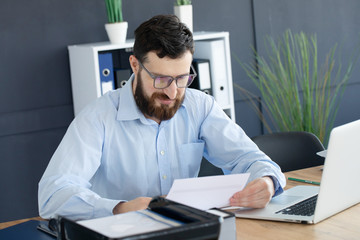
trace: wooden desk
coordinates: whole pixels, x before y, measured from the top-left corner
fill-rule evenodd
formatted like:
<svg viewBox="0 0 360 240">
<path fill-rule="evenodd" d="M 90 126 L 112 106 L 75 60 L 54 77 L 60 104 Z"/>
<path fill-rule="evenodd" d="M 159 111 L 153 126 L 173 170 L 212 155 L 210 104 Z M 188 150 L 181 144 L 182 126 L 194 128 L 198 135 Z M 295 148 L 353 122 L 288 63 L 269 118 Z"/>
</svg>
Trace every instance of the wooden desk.
<svg viewBox="0 0 360 240">
<path fill-rule="evenodd" d="M 237 217 L 236 221 L 237 239 L 270 239 L 279 240 L 284 239 L 289 240 L 300 239 L 304 239 L 308 240 L 313 239 L 324 239 L 328 240 L 337 239 L 360 239 L 360 204 L 358 204 L 321 222 L 314 225 L 301 224 L 259 220 L 241 219 Z M 319 166 L 285 173 L 286 178 L 291 177 L 316 181 L 321 181 L 322 166 Z M 287 185 L 285 189 L 287 189 L 297 185 L 307 185 L 309 184 L 287 180 Z M 354 191 L 359 191 L 358 189 L 354 189 Z"/>
<path fill-rule="evenodd" d="M 2 229 L 16 225 L 30 220 L 38 220 L 40 221 L 45 220 L 40 217 L 35 217 L 33 218 L 22 219 L 18 220 L 12 221 L 0 223 L 0 230 Z"/>
<path fill-rule="evenodd" d="M 244 219 L 236 218 L 237 239 L 270 239 L 278 240 L 284 239 L 288 240 L 303 239 L 309 240 L 314 239 L 324 239 L 328 240 L 337 239 L 360 239 L 360 203 L 350 208 L 315 225 L 311 225 L 258 220 Z M 320 181 L 322 171 L 320 166 L 311 168 L 294 171 L 286 173 L 286 177 L 291 177 L 316 181 Z M 0 223 L 0 229 L 4 228 L 26 221 L 30 219 L 21 220 L 4 223 Z M 306 183 L 301 183 L 288 180 L 286 188 L 287 189 L 297 185 L 306 185 Z M 37 217 L 31 219 L 40 220 L 42 218 Z M 358 188 L 353 190 L 358 191 Z"/>
</svg>

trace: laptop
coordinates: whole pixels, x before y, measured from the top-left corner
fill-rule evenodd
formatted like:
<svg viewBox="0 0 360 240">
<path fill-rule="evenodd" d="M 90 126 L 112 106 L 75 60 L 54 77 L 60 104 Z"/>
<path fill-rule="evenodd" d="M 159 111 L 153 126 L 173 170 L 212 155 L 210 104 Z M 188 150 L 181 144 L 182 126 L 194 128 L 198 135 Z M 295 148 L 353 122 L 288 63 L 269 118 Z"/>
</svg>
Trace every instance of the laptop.
<svg viewBox="0 0 360 240">
<path fill-rule="evenodd" d="M 332 129 L 330 137 L 320 186 L 297 186 L 283 192 L 284 193 L 273 198 L 266 208 L 260 209 L 241 208 L 231 211 L 235 213 L 236 217 L 290 222 L 311 224 L 315 224 L 356 204 L 360 202 L 359 180 L 360 166 L 360 120 L 352 122 Z M 302 213 L 293 205 L 301 205 L 304 210 L 309 203 L 310 212 Z"/>
</svg>

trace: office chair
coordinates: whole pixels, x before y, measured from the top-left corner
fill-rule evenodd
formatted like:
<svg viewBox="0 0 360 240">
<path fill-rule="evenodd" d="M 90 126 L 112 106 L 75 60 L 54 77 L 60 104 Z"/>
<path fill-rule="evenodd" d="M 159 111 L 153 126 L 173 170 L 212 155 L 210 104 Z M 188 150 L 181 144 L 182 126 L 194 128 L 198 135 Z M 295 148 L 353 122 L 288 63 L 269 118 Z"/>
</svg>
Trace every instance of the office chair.
<svg viewBox="0 0 360 240">
<path fill-rule="evenodd" d="M 204 158 L 203 157 L 200 168 L 200 173 L 199 171 L 198 177 L 206 176 L 223 175 L 224 175 L 223 171 L 219 168 L 215 166 L 209 162 Z"/>
<path fill-rule="evenodd" d="M 324 164 L 324 158 L 317 155 L 316 153 L 324 150 L 324 147 L 320 140 L 313 134 L 308 132 L 283 132 L 267 134 L 259 136 L 253 137 L 252 139 L 265 154 L 266 154 L 275 162 L 280 166 L 283 172 L 291 171 L 304 168 L 316 166 Z"/>
</svg>

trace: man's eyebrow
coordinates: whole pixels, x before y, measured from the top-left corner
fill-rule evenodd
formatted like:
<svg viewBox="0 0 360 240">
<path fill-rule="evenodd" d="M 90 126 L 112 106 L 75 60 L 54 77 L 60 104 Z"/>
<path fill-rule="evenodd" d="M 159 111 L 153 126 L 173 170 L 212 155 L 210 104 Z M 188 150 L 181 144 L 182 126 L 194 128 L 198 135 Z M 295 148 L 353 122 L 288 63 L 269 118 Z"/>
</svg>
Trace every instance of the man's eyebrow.
<svg viewBox="0 0 360 240">
<path fill-rule="evenodd" d="M 186 75 L 190 74 L 190 71 L 186 73 L 185 73 L 175 76 L 166 75 L 150 71 L 150 73 L 157 77 L 173 77 L 173 78 Z"/>
</svg>

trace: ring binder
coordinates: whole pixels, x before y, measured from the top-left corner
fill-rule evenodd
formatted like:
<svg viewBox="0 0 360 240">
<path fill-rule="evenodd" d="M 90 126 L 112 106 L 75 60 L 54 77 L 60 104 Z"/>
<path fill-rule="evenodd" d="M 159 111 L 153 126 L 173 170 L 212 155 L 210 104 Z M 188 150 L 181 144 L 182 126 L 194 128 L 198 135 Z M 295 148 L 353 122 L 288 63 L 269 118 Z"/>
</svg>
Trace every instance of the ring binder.
<svg viewBox="0 0 360 240">
<path fill-rule="evenodd" d="M 99 53 L 99 63 L 101 90 L 102 95 L 103 95 L 107 92 L 115 89 L 114 75 L 113 70 L 113 65 L 112 54 L 110 53 Z"/>
<path fill-rule="evenodd" d="M 59 217 L 59 234 L 58 232 L 59 239 L 65 240 L 82 239 L 90 240 L 95 239 L 102 239 L 106 240 L 115 239 L 152 239 L 157 240 L 166 239 L 218 239 L 222 218 L 217 215 L 194 208 L 160 197 L 156 197 L 149 204 L 148 210 L 156 214 L 159 214 L 166 218 L 183 223 L 178 226 L 170 227 L 163 230 L 152 231 L 134 235 L 115 237 L 106 236 L 95 229 L 90 228 L 83 223 L 81 224 L 63 217 Z M 116 219 L 117 215 L 115 215 L 110 217 Z M 101 221 L 101 218 L 97 219 L 93 221 Z"/>
<path fill-rule="evenodd" d="M 194 59 L 192 64 L 194 68 L 197 73 L 197 76 L 189 87 L 201 90 L 207 94 L 211 95 L 213 94 L 211 81 L 210 62 L 208 59 Z"/>
<path fill-rule="evenodd" d="M 207 40 L 205 41 L 197 41 L 195 44 L 196 52 L 194 56 L 197 58 L 205 59 L 209 59 L 211 67 L 210 69 L 211 75 L 211 79 L 213 95 L 215 99 L 219 104 L 223 108 L 227 107 L 232 103 L 230 98 L 232 89 L 230 89 L 228 81 L 228 77 L 227 66 L 226 57 L 225 42 L 221 40 Z"/>
</svg>

